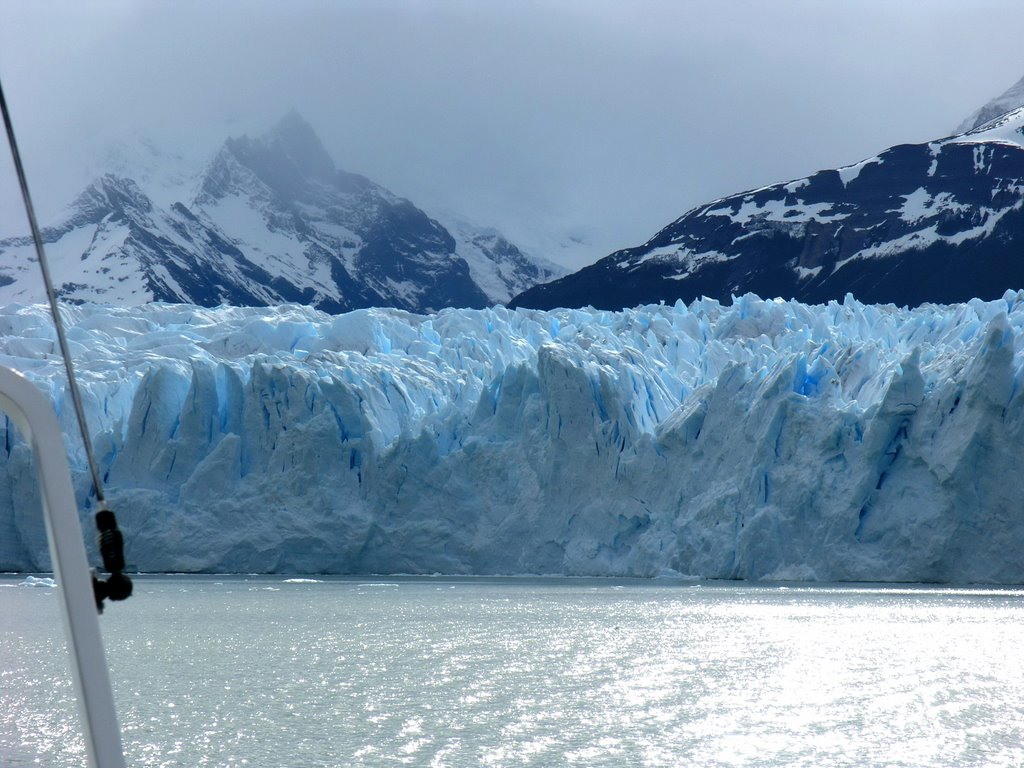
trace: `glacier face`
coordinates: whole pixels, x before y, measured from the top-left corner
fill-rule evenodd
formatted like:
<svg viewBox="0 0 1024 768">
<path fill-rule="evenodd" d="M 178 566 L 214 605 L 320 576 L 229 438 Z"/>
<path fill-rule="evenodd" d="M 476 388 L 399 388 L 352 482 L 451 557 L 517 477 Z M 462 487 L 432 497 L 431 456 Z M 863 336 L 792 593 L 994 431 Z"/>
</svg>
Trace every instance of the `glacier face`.
<svg viewBox="0 0 1024 768">
<path fill-rule="evenodd" d="M 333 317 L 301 306 L 214 309 L 159 304 L 123 309 L 85 305 L 64 310 L 106 490 L 125 533 L 129 568 L 150 571 L 518 574 L 552 574 L 818 580 L 1024 582 L 1024 516 L 1020 511 L 1024 458 L 1024 348 L 1024 293 L 1007 293 L 1001 300 L 911 310 L 846 301 L 815 306 L 743 296 L 727 307 L 711 300 L 622 311 L 447 310 L 427 316 L 374 308 Z M 65 431 L 84 519 L 89 516 L 88 480 L 48 316 L 42 306 L 0 308 L 0 363 L 21 371 L 52 397 Z M 29 451 L 5 418 L 0 446 L 0 570 L 41 570 L 49 564 Z"/>
</svg>

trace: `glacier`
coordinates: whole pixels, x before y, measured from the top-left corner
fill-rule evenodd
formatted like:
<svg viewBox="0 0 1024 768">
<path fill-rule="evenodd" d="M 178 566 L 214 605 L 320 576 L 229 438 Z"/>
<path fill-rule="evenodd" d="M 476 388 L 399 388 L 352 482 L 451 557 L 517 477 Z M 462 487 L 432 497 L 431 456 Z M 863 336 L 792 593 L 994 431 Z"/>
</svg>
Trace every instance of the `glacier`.
<svg viewBox="0 0 1024 768">
<path fill-rule="evenodd" d="M 107 495 L 124 531 L 129 570 L 164 572 L 539 574 L 786 580 L 1024 583 L 1022 484 L 1024 476 L 1024 292 L 1007 292 L 1000 300 L 911 309 L 846 300 L 817 306 L 741 295 L 727 305 L 710 299 L 620 311 L 511 309 L 449 310 L 423 315 L 390 309 L 361 310 L 334 316 L 300 305 L 243 308 L 158 304 L 121 308 L 86 304 L 62 309 Z M 20 371 L 51 397 L 65 433 L 85 531 L 95 507 L 50 318 L 43 305 L 0 306 L 0 363 Z M 50 565 L 30 452 L 6 417 L 0 435 L 0 571 L 44 572 Z"/>
</svg>

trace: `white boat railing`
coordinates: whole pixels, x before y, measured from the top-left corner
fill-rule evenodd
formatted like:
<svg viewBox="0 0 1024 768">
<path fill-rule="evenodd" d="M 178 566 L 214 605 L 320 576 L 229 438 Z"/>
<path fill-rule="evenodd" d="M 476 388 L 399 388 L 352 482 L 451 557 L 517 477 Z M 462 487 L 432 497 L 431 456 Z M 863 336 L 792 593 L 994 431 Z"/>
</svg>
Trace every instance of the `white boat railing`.
<svg viewBox="0 0 1024 768">
<path fill-rule="evenodd" d="M 63 438 L 52 406 L 43 393 L 22 375 L 0 365 L 0 409 L 12 419 L 31 448 L 39 481 L 50 552 L 61 601 L 62 615 L 70 656 L 72 673 L 82 721 L 89 764 L 93 768 L 125 768 L 119 729 L 93 592 L 91 572 L 88 565 Z"/>
</svg>

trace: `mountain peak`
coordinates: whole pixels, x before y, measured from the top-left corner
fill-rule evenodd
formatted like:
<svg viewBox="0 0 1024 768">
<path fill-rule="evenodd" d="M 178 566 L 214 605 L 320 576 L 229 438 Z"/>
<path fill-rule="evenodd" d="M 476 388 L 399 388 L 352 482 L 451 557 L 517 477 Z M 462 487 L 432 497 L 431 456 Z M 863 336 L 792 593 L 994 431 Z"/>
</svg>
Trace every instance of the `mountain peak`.
<svg viewBox="0 0 1024 768">
<path fill-rule="evenodd" d="M 1018 108 L 1024 105 L 1024 78 L 1022 78 L 1002 94 L 988 102 L 969 116 L 956 128 L 955 133 L 960 134 L 976 129 L 1005 113 Z"/>
<path fill-rule="evenodd" d="M 480 307 L 499 302 L 552 274 L 497 234 L 461 233 L 458 240 L 423 211 L 365 177 L 338 170 L 312 127 L 293 109 L 263 135 L 229 138 L 198 176 L 193 196 L 169 193 L 183 188 L 176 179 L 167 185 L 159 170 L 177 167 L 157 145 L 142 139 L 139 152 L 115 152 L 111 166 L 133 175 L 105 173 L 92 182 L 43 236 L 71 274 L 60 291 L 72 301 L 109 301 L 132 304 L 154 300 L 203 304 L 259 305 L 298 302 L 336 313 L 372 306 L 393 306 L 419 313 L 452 306 Z M 0 239 L 0 301 L 37 300 L 30 238 Z"/>
<path fill-rule="evenodd" d="M 304 132 L 308 134 L 315 134 L 312 127 L 298 111 L 293 107 L 286 112 L 280 119 L 267 133 L 270 134 L 287 133 L 291 131 L 300 132 Z"/>
<path fill-rule="evenodd" d="M 313 129 L 296 111 L 292 109 L 268 132 L 256 139 L 245 136 L 228 139 L 201 183 L 198 198 L 209 196 L 220 197 L 231 174 L 230 169 L 235 162 L 245 168 L 282 199 L 298 200 L 308 196 L 312 188 L 309 183 L 331 184 L 337 172 L 333 161 Z"/>
<path fill-rule="evenodd" d="M 112 212 L 123 215 L 132 212 L 145 215 L 153 210 L 152 202 L 132 179 L 108 173 L 93 181 L 76 199 L 73 205 L 79 216 L 91 221 L 97 216 L 104 216 Z"/>
<path fill-rule="evenodd" d="M 335 165 L 312 126 L 293 108 L 267 133 L 260 140 L 266 149 L 284 155 L 303 175 L 322 178 L 330 178 L 335 172 Z"/>
</svg>

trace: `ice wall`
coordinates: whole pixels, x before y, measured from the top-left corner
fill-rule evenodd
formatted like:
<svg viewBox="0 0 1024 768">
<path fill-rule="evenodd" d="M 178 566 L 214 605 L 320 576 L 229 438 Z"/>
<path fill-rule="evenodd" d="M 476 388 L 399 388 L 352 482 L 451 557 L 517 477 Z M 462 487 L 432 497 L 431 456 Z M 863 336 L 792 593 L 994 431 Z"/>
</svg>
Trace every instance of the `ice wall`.
<svg viewBox="0 0 1024 768">
<path fill-rule="evenodd" d="M 206 309 L 162 304 L 126 309 L 84 306 L 66 310 L 73 351 L 108 492 L 125 533 L 130 568 L 151 571 L 664 575 L 764 579 L 1023 582 L 1024 393 L 1022 389 L 1024 293 L 1009 293 L 1000 301 L 910 310 L 847 301 L 818 307 L 742 296 L 729 307 L 710 301 L 623 311 L 447 310 L 429 317 L 388 310 L 366 310 L 333 317 L 303 307 Z M 84 516 L 91 512 L 84 462 L 48 317 L 41 306 L 0 308 L 0 362 L 22 371 L 51 395 L 64 424 Z M 0 570 L 45 570 L 48 560 L 29 454 L 6 419 L 0 431 Z"/>
</svg>

